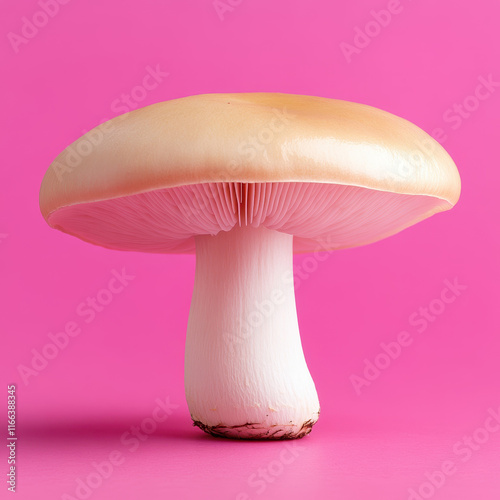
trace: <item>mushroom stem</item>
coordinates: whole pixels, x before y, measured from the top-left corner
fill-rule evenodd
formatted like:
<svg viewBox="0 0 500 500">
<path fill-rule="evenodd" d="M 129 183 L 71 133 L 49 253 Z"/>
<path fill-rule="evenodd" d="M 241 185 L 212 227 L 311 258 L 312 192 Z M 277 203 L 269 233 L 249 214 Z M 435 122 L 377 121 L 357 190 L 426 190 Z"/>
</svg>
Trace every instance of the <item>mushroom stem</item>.
<svg viewBox="0 0 500 500">
<path fill-rule="evenodd" d="M 212 435 L 246 439 L 280 439 L 301 437 L 309 433 L 319 414 L 319 403 L 315 387 L 303 355 L 297 319 L 293 281 L 293 236 L 264 228 L 246 226 L 213 235 L 196 236 L 196 274 L 187 332 L 185 360 L 185 385 L 187 401 L 194 424 Z"/>
</svg>

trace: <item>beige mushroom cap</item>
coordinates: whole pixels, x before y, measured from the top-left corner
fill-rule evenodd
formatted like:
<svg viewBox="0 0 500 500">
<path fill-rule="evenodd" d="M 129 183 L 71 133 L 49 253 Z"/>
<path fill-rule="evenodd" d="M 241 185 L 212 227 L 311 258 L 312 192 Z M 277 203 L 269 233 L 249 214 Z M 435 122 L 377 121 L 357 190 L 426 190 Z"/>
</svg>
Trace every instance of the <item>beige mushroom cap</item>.
<svg viewBox="0 0 500 500">
<path fill-rule="evenodd" d="M 244 94 L 211 94 L 194 96 L 158 103 L 115 118 L 95 128 L 73 143 L 58 156 L 45 174 L 40 191 L 40 206 L 43 215 L 50 225 L 91 242 L 109 247 L 136 250 L 130 242 L 114 245 L 98 236 L 92 237 L 92 224 L 81 224 L 91 216 L 87 208 L 105 206 L 106 213 L 115 205 L 114 221 L 124 206 L 111 200 L 137 199 L 142 208 L 152 201 L 140 197 L 156 191 L 165 193 L 177 187 L 207 185 L 221 187 L 226 198 L 242 196 L 250 185 L 256 194 L 266 185 L 268 196 L 278 183 L 327 185 L 337 190 L 348 189 L 353 202 L 370 191 L 372 199 L 380 194 L 376 218 L 383 217 L 384 206 L 392 200 L 413 198 L 411 214 L 406 219 L 393 222 L 376 233 L 365 232 L 365 236 L 332 246 L 343 247 L 367 243 L 394 233 L 434 213 L 449 209 L 457 202 L 460 192 L 460 177 L 453 161 L 440 144 L 415 125 L 390 113 L 365 105 L 318 97 L 268 93 Z M 192 238 L 200 229 L 198 225 L 191 233 L 177 234 L 183 245 L 149 248 L 144 241 L 140 249 L 147 251 L 192 251 Z M 320 237 L 297 231 L 298 241 L 304 240 L 302 251 L 309 248 L 305 240 Z M 243 201 L 239 199 L 227 203 L 220 211 L 230 211 Z M 225 230 L 231 226 L 230 216 L 226 216 L 229 225 L 219 228 Z M 275 229 L 287 231 L 286 227 L 278 224 Z M 260 207 L 260 224 L 265 220 Z M 242 223 L 240 214 L 234 216 Z M 213 221 L 220 216 L 212 214 Z"/>
</svg>

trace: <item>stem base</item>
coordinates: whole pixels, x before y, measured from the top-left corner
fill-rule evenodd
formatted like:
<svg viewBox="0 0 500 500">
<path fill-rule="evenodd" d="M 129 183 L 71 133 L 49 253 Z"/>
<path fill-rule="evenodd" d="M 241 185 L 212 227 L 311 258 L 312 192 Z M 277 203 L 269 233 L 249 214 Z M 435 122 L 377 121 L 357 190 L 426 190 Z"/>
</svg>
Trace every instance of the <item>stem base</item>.
<svg viewBox="0 0 500 500">
<path fill-rule="evenodd" d="M 281 440 L 302 438 L 311 432 L 313 425 L 317 422 L 317 418 L 306 421 L 301 427 L 295 426 L 282 426 L 276 425 L 270 428 L 266 426 L 264 428 L 259 424 L 247 423 L 242 425 L 228 426 L 219 425 L 213 426 L 208 426 L 199 421 L 193 421 L 193 425 L 198 427 L 207 433 L 215 437 L 220 437 L 236 439 L 245 439 L 258 440 L 262 439 L 269 440 Z"/>
</svg>

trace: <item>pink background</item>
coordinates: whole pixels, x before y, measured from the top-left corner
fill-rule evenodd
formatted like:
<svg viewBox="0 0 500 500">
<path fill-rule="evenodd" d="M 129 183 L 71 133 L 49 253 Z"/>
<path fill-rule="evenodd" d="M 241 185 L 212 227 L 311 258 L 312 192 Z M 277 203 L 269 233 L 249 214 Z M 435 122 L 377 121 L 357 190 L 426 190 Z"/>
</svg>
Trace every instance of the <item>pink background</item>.
<svg viewBox="0 0 500 500">
<path fill-rule="evenodd" d="M 223 0 L 230 9 L 219 17 L 212 1 L 67 1 L 63 6 L 47 0 L 50 20 L 39 14 L 43 1 L 3 2 L 1 20 L 2 147 L 0 231 L 2 408 L 6 411 L 6 384 L 16 382 L 18 402 L 18 495 L 19 499 L 76 498 L 77 479 L 94 478 L 91 499 L 186 498 L 288 498 L 391 499 L 426 498 L 491 500 L 500 498 L 500 428 L 489 416 L 500 411 L 499 261 L 498 150 L 500 86 L 479 90 L 482 101 L 473 97 L 481 79 L 500 82 L 500 9 L 496 1 L 455 2 L 362 0 L 358 2 Z M 458 166 L 464 187 L 458 206 L 379 243 L 333 254 L 297 286 L 297 304 L 305 354 L 320 397 L 323 412 L 311 435 L 288 448 L 283 442 L 241 442 L 212 439 L 191 426 L 183 389 L 183 348 L 195 266 L 194 257 L 115 252 L 89 245 L 49 228 L 38 211 L 38 192 L 43 173 L 57 154 L 85 131 L 116 115 L 121 95 L 140 85 L 150 65 L 170 74 L 144 96 L 137 88 L 138 106 L 197 93 L 267 91 L 317 95 L 366 103 L 404 117 L 439 137 Z M 39 351 L 70 321 L 76 321 L 82 332 L 26 385 L 18 374 L 18 365 L 31 365 L 32 349 Z M 381 351 L 380 343 L 392 341 L 405 330 L 414 340 L 376 379 L 356 393 L 350 376 L 363 374 L 365 359 L 373 361 Z M 89 324 L 76 312 L 79 304 L 106 287 L 114 269 L 136 276 Z M 179 406 L 134 452 L 119 440 L 123 434 L 152 416 L 157 397 Z M 92 463 L 105 461 L 115 449 L 123 459 L 106 479 L 96 475 Z M 450 305 L 439 302 L 446 278 L 467 287 Z M 19 45 L 9 33 L 21 35 L 25 18 L 45 25 Z M 441 313 L 433 320 L 411 325 L 408 320 L 429 304 Z M 396 13 L 380 28 L 371 12 L 390 8 Z M 357 32 L 358 52 L 345 57 L 342 42 L 353 44 Z M 7 451 L 0 453 L 3 478 L 7 470 Z M 358 31 L 366 28 L 372 37 L 364 40 Z M 450 474 L 431 474 L 444 466 Z M 457 105 L 470 109 L 460 117 Z M 0 498 L 9 498 L 3 483 Z M 308 256 L 296 256 L 298 267 Z"/>
</svg>

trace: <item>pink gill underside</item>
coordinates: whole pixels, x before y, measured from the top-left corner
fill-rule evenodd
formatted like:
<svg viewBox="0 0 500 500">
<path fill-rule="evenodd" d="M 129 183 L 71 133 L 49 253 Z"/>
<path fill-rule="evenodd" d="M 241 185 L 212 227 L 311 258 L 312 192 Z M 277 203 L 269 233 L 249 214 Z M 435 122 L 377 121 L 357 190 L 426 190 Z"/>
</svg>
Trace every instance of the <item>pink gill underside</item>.
<svg viewBox="0 0 500 500">
<path fill-rule="evenodd" d="M 195 253 L 194 235 L 216 234 L 220 231 L 227 231 L 236 226 L 261 226 L 294 235 L 294 251 L 300 252 L 351 247 L 372 242 L 399 231 L 435 213 L 449 208 L 449 202 L 431 196 L 398 194 L 359 187 L 334 184 L 294 182 L 268 183 L 224 183 L 220 182 L 189 185 L 161 189 L 123 197 L 63 207 L 50 214 L 49 223 L 54 227 L 92 243 L 114 249 L 159 253 Z"/>
</svg>

